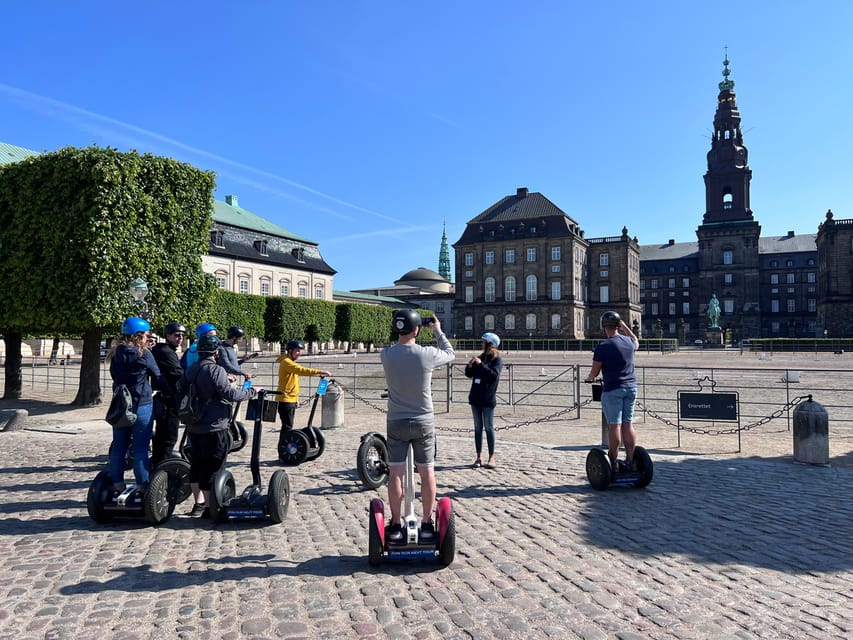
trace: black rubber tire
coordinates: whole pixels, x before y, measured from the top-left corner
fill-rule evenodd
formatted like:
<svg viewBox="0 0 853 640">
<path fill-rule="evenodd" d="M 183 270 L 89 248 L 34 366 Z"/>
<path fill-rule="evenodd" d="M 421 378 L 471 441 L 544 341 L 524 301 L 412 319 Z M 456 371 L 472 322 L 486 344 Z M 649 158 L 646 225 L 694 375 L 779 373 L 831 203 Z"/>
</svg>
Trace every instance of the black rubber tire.
<svg viewBox="0 0 853 640">
<path fill-rule="evenodd" d="M 633 461 L 640 475 L 640 480 L 633 485 L 636 487 L 643 488 L 649 485 L 653 479 L 654 471 L 652 459 L 646 450 L 640 446 L 636 446 L 634 450 Z"/>
<path fill-rule="evenodd" d="M 149 483 L 143 498 L 143 509 L 146 520 L 155 525 L 159 525 L 167 521 L 174 512 L 176 502 L 175 498 L 177 491 L 177 487 L 169 472 L 160 467 L 150 475 Z"/>
<path fill-rule="evenodd" d="M 175 504 L 180 504 L 190 497 L 192 493 L 189 479 L 190 463 L 182 458 L 172 457 L 165 460 L 158 465 L 157 470 L 164 470 L 169 474 L 170 480 L 170 490 L 174 492 L 174 496 Z"/>
<path fill-rule="evenodd" d="M 286 518 L 290 500 L 290 485 L 288 476 L 286 471 L 279 469 L 274 472 L 270 480 L 268 494 L 268 511 L 271 522 L 275 524 L 282 523 Z"/>
<path fill-rule="evenodd" d="M 588 480 L 593 488 L 597 490 L 606 490 L 612 481 L 612 469 L 609 458 L 606 452 L 599 448 L 593 448 L 588 454 L 586 460 L 586 472 Z"/>
<path fill-rule="evenodd" d="M 236 485 L 232 475 L 227 469 L 221 469 L 214 477 L 212 489 L 210 492 L 209 509 L 211 518 L 214 522 L 223 523 L 228 520 L 228 515 L 226 507 L 236 495 Z"/>
<path fill-rule="evenodd" d="M 232 441 L 231 439 L 230 453 L 238 452 L 245 447 L 248 441 L 248 433 L 244 424 L 238 420 L 229 425 Z"/>
<path fill-rule="evenodd" d="M 360 479 L 365 486 L 371 489 L 376 489 L 386 484 L 389 476 L 387 444 L 383 438 L 377 434 L 368 434 L 360 444 L 357 454 L 357 471 Z"/>
<path fill-rule="evenodd" d="M 300 429 L 294 429 L 286 432 L 281 440 L 278 449 L 279 459 L 282 464 L 288 466 L 297 466 L 306 460 L 310 449 L 310 443 L 307 435 Z"/>
<path fill-rule="evenodd" d="M 376 567 L 380 564 L 383 556 L 382 539 L 380 534 L 379 527 L 376 522 L 374 506 L 374 502 L 372 500 L 369 511 L 369 555 L 368 559 L 370 566 Z"/>
<path fill-rule="evenodd" d="M 455 515 L 448 499 L 448 507 L 449 515 L 448 515 L 446 528 L 444 532 L 439 531 L 439 537 L 443 536 L 438 549 L 439 555 L 439 560 L 443 567 L 449 566 L 453 561 L 455 557 Z"/>
<path fill-rule="evenodd" d="M 109 500 L 113 484 L 108 471 L 100 471 L 89 487 L 87 495 L 87 508 L 90 518 L 95 522 L 99 524 L 105 524 L 112 521 L 112 516 L 104 511 L 104 504 Z"/>
</svg>

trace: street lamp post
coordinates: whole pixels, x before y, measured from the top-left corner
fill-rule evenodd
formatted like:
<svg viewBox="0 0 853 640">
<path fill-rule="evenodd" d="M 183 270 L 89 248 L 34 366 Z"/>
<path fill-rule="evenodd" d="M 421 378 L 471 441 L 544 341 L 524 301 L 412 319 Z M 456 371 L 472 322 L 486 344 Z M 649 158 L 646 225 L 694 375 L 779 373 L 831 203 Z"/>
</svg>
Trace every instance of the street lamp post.
<svg viewBox="0 0 853 640">
<path fill-rule="evenodd" d="M 140 278 L 135 278 L 129 285 L 128 293 L 134 305 L 141 309 L 140 316 L 144 319 L 149 321 L 153 318 L 153 314 L 149 311 L 148 306 L 145 300 L 149 292 L 148 286 L 146 282 Z"/>
</svg>

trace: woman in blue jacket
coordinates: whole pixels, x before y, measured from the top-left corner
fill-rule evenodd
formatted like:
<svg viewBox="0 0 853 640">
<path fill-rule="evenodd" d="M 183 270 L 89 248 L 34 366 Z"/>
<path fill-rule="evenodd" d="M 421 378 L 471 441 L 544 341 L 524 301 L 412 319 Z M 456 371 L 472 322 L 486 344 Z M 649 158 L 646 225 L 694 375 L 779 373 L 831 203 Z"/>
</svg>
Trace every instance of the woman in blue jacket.
<svg viewBox="0 0 853 640">
<path fill-rule="evenodd" d="M 128 448 L 132 445 L 134 463 L 133 467 L 136 484 L 144 486 L 149 482 L 149 458 L 148 454 L 153 428 L 153 406 L 151 376 L 157 381 L 158 388 L 171 395 L 175 392 L 166 378 L 162 375 L 154 358 L 147 345 L 151 325 L 141 317 L 130 317 L 123 322 L 119 341 L 107 357 L 113 382 L 113 392 L 122 383 L 129 389 L 132 399 L 132 411 L 137 417 L 132 427 L 113 427 L 113 439 L 109 464 L 110 475 L 116 491 L 123 490 L 125 459 Z"/>
<path fill-rule="evenodd" d="M 496 393 L 503 365 L 498 348 L 501 339 L 495 334 L 488 332 L 482 335 L 483 350 L 481 354 L 472 358 L 467 364 L 465 370 L 466 377 L 471 378 L 472 383 L 469 395 L 469 403 L 472 408 L 475 430 L 475 443 L 477 458 L 472 467 L 477 468 L 483 466 L 488 469 L 493 469 L 495 464 L 494 455 L 495 441 L 494 418 L 494 409 L 496 405 Z M 485 430 L 489 455 L 487 464 L 483 465 L 481 457 L 483 431 Z"/>
</svg>

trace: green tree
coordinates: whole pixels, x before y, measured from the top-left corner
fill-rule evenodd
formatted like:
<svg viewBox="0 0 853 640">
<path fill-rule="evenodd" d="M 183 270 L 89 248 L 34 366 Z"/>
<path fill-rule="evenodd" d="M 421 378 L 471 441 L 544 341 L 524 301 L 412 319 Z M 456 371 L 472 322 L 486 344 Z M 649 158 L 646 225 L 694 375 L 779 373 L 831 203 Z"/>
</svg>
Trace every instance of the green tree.
<svg viewBox="0 0 853 640">
<path fill-rule="evenodd" d="M 201 318 L 210 304 L 215 288 L 212 278 L 203 272 L 201 258 L 208 248 L 215 181 L 214 174 L 168 158 L 96 147 L 81 149 L 69 147 L 0 168 L 0 272 L 4 286 L 0 291 L 0 331 L 5 334 L 82 335 L 84 343 L 79 387 L 74 405 L 89 405 L 101 402 L 99 344 L 103 334 L 116 335 L 124 317 L 140 313 L 126 294 L 130 280 L 142 277 L 149 286 L 148 306 L 156 320 Z M 11 371 L 7 360 L 5 397 L 21 397 L 20 372 Z"/>
</svg>

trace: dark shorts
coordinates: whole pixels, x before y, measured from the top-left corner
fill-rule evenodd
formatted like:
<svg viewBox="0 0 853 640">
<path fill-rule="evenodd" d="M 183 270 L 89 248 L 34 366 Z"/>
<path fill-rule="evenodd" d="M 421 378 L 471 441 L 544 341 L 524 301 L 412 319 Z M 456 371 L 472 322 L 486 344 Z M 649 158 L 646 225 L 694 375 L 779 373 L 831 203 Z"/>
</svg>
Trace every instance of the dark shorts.
<svg viewBox="0 0 853 640">
<path fill-rule="evenodd" d="M 435 427 L 433 421 L 403 419 L 405 420 L 387 420 L 387 442 L 390 466 L 405 465 L 410 443 L 413 449 L 415 465 L 427 467 L 434 465 L 435 455 Z"/>
<path fill-rule="evenodd" d="M 192 458 L 189 475 L 190 483 L 198 483 L 200 490 L 211 490 L 213 477 L 225 463 L 230 444 L 230 436 L 227 430 L 214 431 L 216 432 L 200 434 L 189 433 L 189 438 L 192 448 Z"/>
</svg>

